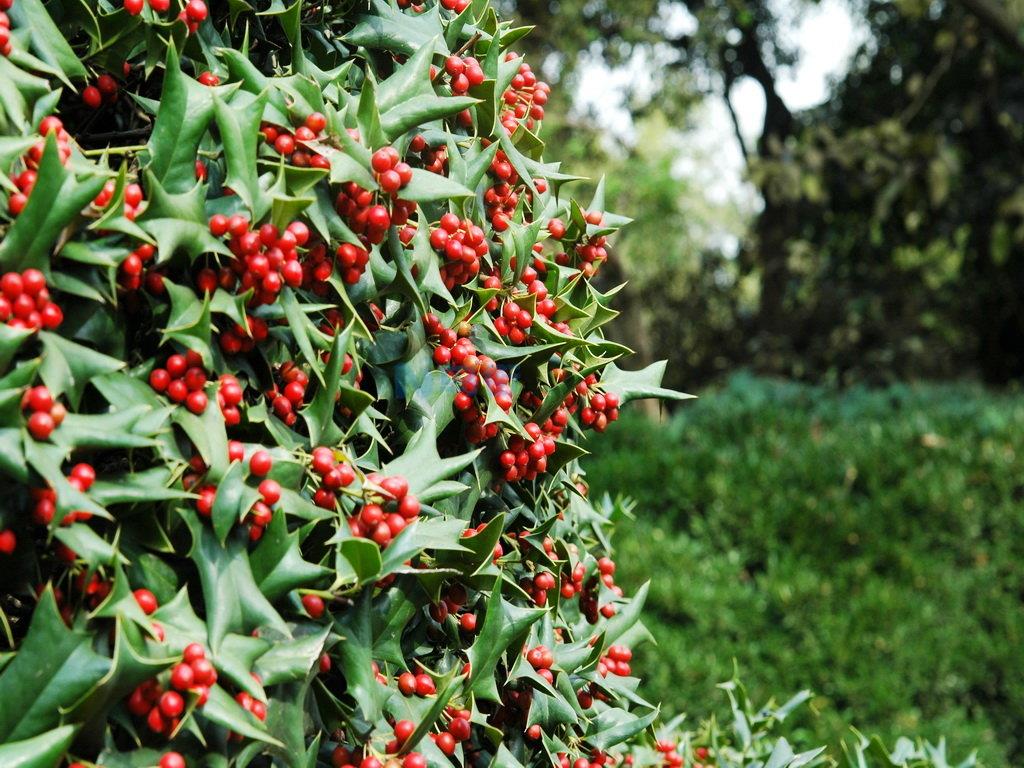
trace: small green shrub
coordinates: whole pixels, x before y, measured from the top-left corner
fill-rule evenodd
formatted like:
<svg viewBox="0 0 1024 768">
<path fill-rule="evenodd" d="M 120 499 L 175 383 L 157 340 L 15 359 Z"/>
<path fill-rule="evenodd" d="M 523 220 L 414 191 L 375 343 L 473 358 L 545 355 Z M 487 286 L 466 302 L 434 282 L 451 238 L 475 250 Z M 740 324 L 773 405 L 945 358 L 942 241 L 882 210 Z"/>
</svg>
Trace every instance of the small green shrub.
<svg viewBox="0 0 1024 768">
<path fill-rule="evenodd" d="M 1020 609 L 1024 551 L 1024 517 L 1020 512 L 1024 472 L 1024 400 L 970 386 L 899 386 L 843 392 L 739 376 L 660 426 L 632 419 L 615 429 L 585 465 L 595 492 L 620 491 L 636 498 L 639 521 L 617 538 L 621 573 L 634 586 L 653 575 L 646 620 L 659 645 L 640 653 L 651 687 L 669 707 L 693 710 L 711 684 L 730 675 L 734 658 L 753 694 L 811 688 L 813 717 L 802 717 L 797 725 L 812 742 L 838 744 L 850 722 L 892 740 L 899 733 L 918 733 L 934 740 L 946 733 L 952 755 L 964 755 L 976 746 L 986 766 L 1019 765 L 1024 747 L 1016 727 L 1024 702 L 1024 685 L 1016 671 L 1024 668 L 1024 614 Z"/>
</svg>

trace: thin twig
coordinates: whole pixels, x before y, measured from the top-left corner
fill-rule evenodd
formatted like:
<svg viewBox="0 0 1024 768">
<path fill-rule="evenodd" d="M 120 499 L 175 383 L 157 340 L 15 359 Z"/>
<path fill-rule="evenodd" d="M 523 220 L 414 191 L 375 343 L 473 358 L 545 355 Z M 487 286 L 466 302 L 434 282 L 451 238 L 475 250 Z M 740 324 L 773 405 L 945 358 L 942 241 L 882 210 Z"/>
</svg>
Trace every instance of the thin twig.
<svg viewBox="0 0 1024 768">
<path fill-rule="evenodd" d="M 105 154 L 112 155 L 124 155 L 129 154 L 147 149 L 147 145 L 136 145 L 117 147 L 108 147 L 97 149 L 82 150 L 82 154 L 86 156 L 100 156 Z"/>
<path fill-rule="evenodd" d="M 144 128 L 131 129 L 123 131 L 115 131 L 100 133 L 83 135 L 78 139 L 79 143 L 90 143 L 103 141 L 107 141 L 113 139 L 143 137 L 148 137 L 151 131 L 151 127 L 142 127 Z"/>
</svg>

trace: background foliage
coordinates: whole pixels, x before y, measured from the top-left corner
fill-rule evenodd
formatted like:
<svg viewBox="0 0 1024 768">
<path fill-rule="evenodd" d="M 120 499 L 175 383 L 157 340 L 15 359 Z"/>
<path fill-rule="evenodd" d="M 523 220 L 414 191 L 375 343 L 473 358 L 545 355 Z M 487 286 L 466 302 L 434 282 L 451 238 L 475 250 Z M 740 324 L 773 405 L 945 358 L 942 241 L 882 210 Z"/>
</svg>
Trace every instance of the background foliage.
<svg viewBox="0 0 1024 768">
<path fill-rule="evenodd" d="M 976 745 L 984 765 L 1017 765 L 1022 749 L 1016 729 L 1023 693 L 1014 670 L 1021 668 L 1022 615 L 1020 610 L 1022 522 L 1019 509 L 1024 407 L 1018 394 L 994 394 L 966 385 L 893 386 L 876 390 L 856 388 L 846 393 L 738 375 L 655 430 L 638 417 L 607 435 L 614 450 L 588 459 L 586 467 L 595 492 L 626 493 L 636 497 L 638 523 L 617 536 L 624 582 L 634 584 L 653 573 L 647 619 L 658 644 L 640 654 L 651 670 L 649 683 L 670 706 L 700 699 L 710 682 L 730 673 L 735 659 L 754 696 L 767 690 L 807 685 L 818 695 L 800 723 L 817 741 L 837 743 L 851 723 L 889 736 L 912 730 L 934 739 L 945 734 L 955 756 Z"/>
</svg>

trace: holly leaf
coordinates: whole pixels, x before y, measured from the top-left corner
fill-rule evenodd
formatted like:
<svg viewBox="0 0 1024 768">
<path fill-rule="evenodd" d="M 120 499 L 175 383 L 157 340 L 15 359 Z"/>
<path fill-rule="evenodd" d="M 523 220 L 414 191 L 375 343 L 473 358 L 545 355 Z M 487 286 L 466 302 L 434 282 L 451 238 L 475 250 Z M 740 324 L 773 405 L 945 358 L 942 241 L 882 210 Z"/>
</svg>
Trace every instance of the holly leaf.
<svg viewBox="0 0 1024 768">
<path fill-rule="evenodd" d="M 46 137 L 46 145 L 38 170 L 38 178 L 25 207 L 0 243 L 0 269 L 21 271 L 31 267 L 40 269 L 49 275 L 51 252 L 61 232 L 99 192 L 105 183 L 105 177 L 98 174 L 91 175 L 79 181 L 73 172 L 64 167 L 59 156 L 55 134 L 51 133 Z"/>
<path fill-rule="evenodd" d="M 402 198 L 421 203 L 450 199 L 456 199 L 473 196 L 473 192 L 463 185 L 447 177 L 421 169 L 412 169 L 412 180 L 401 191 Z"/>
<path fill-rule="evenodd" d="M 377 683 L 372 669 L 374 641 L 372 599 L 371 590 L 364 590 L 351 608 L 335 618 L 335 627 L 342 635 L 342 641 L 338 646 L 342 668 L 349 687 L 349 692 L 365 720 L 375 723 L 382 715 L 383 695 L 384 689 Z"/>
<path fill-rule="evenodd" d="M 254 98 L 243 91 L 228 104 L 214 92 L 213 99 L 216 123 L 223 143 L 227 174 L 225 181 L 246 205 L 253 215 L 253 220 L 258 220 L 265 211 L 266 204 L 258 181 L 256 160 L 258 147 L 261 136 L 259 130 L 267 100 L 266 91 Z"/>
<path fill-rule="evenodd" d="M 276 746 L 282 746 L 281 742 L 276 739 L 267 732 L 265 726 L 253 715 L 242 707 L 218 684 L 210 689 L 210 695 L 208 700 L 201 710 L 203 717 L 243 736 Z"/>
<path fill-rule="evenodd" d="M 448 50 L 443 41 L 439 10 L 439 6 L 433 6 L 422 14 L 411 16 L 403 13 L 384 0 L 372 0 L 373 14 L 360 16 L 355 25 L 343 38 L 348 44 L 388 50 L 410 55 L 429 44 L 438 48 L 437 53 L 447 54 Z"/>
<path fill-rule="evenodd" d="M 326 640 L 330 633 L 330 627 L 325 627 L 317 631 L 289 641 L 274 643 L 272 647 L 257 660 L 254 672 L 259 675 L 265 687 L 287 682 L 297 682 L 305 679 L 323 652 Z"/>
<path fill-rule="evenodd" d="M 622 709 L 609 707 L 601 712 L 590 721 L 585 738 L 593 747 L 602 751 L 625 741 L 651 725 L 657 717 L 660 712 L 656 709 L 642 716 L 636 716 Z"/>
<path fill-rule="evenodd" d="M 219 481 L 211 516 L 214 531 L 221 544 L 225 543 L 228 535 L 235 526 L 260 498 L 259 491 L 245 483 L 243 463 L 237 461 L 231 463 L 227 471 Z"/>
<path fill-rule="evenodd" d="M 25 0 L 25 2 L 13 5 L 7 11 L 15 29 L 27 31 L 30 47 L 40 59 L 49 64 L 65 83 L 71 88 L 70 79 L 87 78 L 88 74 L 80 58 L 71 47 L 52 19 L 50 13 L 40 0 Z"/>
<path fill-rule="evenodd" d="M 424 419 L 423 426 L 414 435 L 401 455 L 380 470 L 386 475 L 401 475 L 409 481 L 410 491 L 424 500 L 430 498 L 430 492 L 439 482 L 448 478 L 470 465 L 480 453 L 479 449 L 458 456 L 442 459 L 437 450 L 437 423 L 430 419 Z"/>
<path fill-rule="evenodd" d="M 7 768 L 52 768 L 59 763 L 69 747 L 76 732 L 76 726 L 66 725 L 27 739 L 0 745 L 0 764 Z"/>
<path fill-rule="evenodd" d="M 503 579 L 498 575 L 488 600 L 482 628 L 467 653 L 470 664 L 469 692 L 485 700 L 499 701 L 499 695 L 495 679 L 495 670 L 502 656 L 529 627 L 546 613 L 545 609 L 520 607 L 502 599 L 501 592 Z"/>
<path fill-rule="evenodd" d="M 223 547 L 212 531 L 200 521 L 194 513 L 188 512 L 183 515 L 193 535 L 193 545 L 190 555 L 198 570 L 206 607 L 209 644 L 214 653 L 218 653 L 222 641 L 228 633 L 245 634 L 264 625 L 274 629 L 285 636 L 291 636 L 288 627 L 257 586 L 250 567 L 244 539 L 235 536 Z"/>
<path fill-rule="evenodd" d="M 40 375 L 53 396 L 66 395 L 73 409 L 78 407 L 86 386 L 93 378 L 122 369 L 125 365 L 122 361 L 102 354 L 55 333 L 41 331 L 39 337 L 44 349 L 44 355 L 40 370 Z"/>
<path fill-rule="evenodd" d="M 62 620 L 51 586 L 46 586 L 36 607 L 26 638 L 15 657 L 0 674 L 0 698 L 5 702 L 0 711 L 0 743 L 17 742 L 42 733 L 60 724 L 62 710 L 69 708 L 94 687 L 110 670 L 112 661 L 92 651 L 93 634 L 77 629 L 69 629 Z"/>
<path fill-rule="evenodd" d="M 278 511 L 274 515 L 270 523 L 265 529 L 259 544 L 249 557 L 254 577 L 259 588 L 269 601 L 275 601 L 294 589 L 314 583 L 329 573 L 327 569 L 304 560 L 299 547 L 300 536 L 298 531 L 288 532 L 284 514 Z"/>
<path fill-rule="evenodd" d="M 613 363 L 607 366 L 601 378 L 605 390 L 617 394 L 622 404 L 638 399 L 649 398 L 680 400 L 693 399 L 695 396 L 662 387 L 661 383 L 666 366 L 666 361 L 660 361 L 652 364 L 639 371 L 627 371 L 620 369 Z"/>
<path fill-rule="evenodd" d="M 211 90 L 186 75 L 181 69 L 178 53 L 173 42 L 168 45 L 164 81 L 155 122 L 147 146 L 149 172 L 170 192 L 184 192 L 195 185 L 195 162 L 200 143 L 213 116 L 214 106 Z"/>
</svg>

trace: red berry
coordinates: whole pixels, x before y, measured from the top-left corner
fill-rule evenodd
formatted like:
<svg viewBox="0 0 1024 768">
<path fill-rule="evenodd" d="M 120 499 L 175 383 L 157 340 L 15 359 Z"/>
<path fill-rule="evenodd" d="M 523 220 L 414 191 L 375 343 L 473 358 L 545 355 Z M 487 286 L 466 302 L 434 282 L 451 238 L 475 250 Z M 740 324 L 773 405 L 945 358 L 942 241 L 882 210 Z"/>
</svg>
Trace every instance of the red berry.
<svg viewBox="0 0 1024 768">
<path fill-rule="evenodd" d="M 189 19 L 195 22 L 201 22 L 207 18 L 208 12 L 208 8 L 203 0 L 190 0 L 186 6 L 185 11 Z"/>
<path fill-rule="evenodd" d="M 41 385 L 32 388 L 28 392 L 26 400 L 26 404 L 32 411 L 42 411 L 49 412 L 53 406 L 53 399 L 47 387 Z"/>
<path fill-rule="evenodd" d="M 184 711 L 184 701 L 179 693 L 172 691 L 167 691 L 160 697 L 159 705 L 161 712 L 165 717 L 170 718 L 178 717 Z"/>
<path fill-rule="evenodd" d="M 102 103 L 102 95 L 99 89 L 94 86 L 89 86 L 82 90 L 82 99 L 85 104 L 92 109 L 98 109 Z"/>
<path fill-rule="evenodd" d="M 265 503 L 269 505 L 273 505 L 280 499 L 281 493 L 281 486 L 275 480 L 267 479 L 261 482 L 259 486 L 259 491 Z"/>
<path fill-rule="evenodd" d="M 191 663 L 206 658 L 206 653 L 204 647 L 199 643 L 194 642 L 187 645 L 183 651 L 183 658 L 185 662 Z"/>
<path fill-rule="evenodd" d="M 160 758 L 159 768 L 187 768 L 185 759 L 179 752 L 167 752 Z"/>
<path fill-rule="evenodd" d="M 204 391 L 191 391 L 187 396 L 186 403 L 187 409 L 194 414 L 199 415 L 205 412 L 208 402 L 208 398 Z"/>
<path fill-rule="evenodd" d="M 192 667 L 186 663 L 178 663 L 172 670 L 170 681 L 172 686 L 179 690 L 187 690 L 192 687 L 194 680 L 194 673 Z"/>
<path fill-rule="evenodd" d="M 301 601 L 303 606 L 306 611 L 312 618 L 317 619 L 323 615 L 325 608 L 324 600 L 317 595 L 311 594 L 307 594 L 302 597 Z"/>
<path fill-rule="evenodd" d="M 426 674 L 420 674 L 415 676 L 415 691 L 417 695 L 424 697 L 436 693 L 436 686 L 432 678 Z"/>
<path fill-rule="evenodd" d="M 158 607 L 158 601 L 154 594 L 149 589 L 138 589 L 134 591 L 134 596 L 141 609 L 148 615 L 156 611 Z"/>
<path fill-rule="evenodd" d="M 417 684 L 416 676 L 410 672 L 402 672 L 398 678 L 398 686 L 400 691 L 406 696 L 411 696 L 416 692 Z"/>
<path fill-rule="evenodd" d="M 404 744 L 413 733 L 416 727 L 412 721 L 408 720 L 400 720 L 395 723 L 394 728 L 395 739 L 397 740 L 399 744 Z"/>
<path fill-rule="evenodd" d="M 195 661 L 191 664 L 193 671 L 196 684 L 210 686 L 216 682 L 217 678 L 217 673 L 211 662 L 204 658 Z"/>
<path fill-rule="evenodd" d="M 455 738 L 448 732 L 442 732 L 436 736 L 435 742 L 438 747 L 445 755 L 450 756 L 454 753 L 456 746 Z"/>
<path fill-rule="evenodd" d="M 269 473 L 273 465 L 273 460 L 268 451 L 260 450 L 254 453 L 251 457 L 249 463 L 250 470 L 253 475 L 260 477 L 264 476 Z"/>
<path fill-rule="evenodd" d="M 37 440 L 46 440 L 51 434 L 56 427 L 53 417 L 48 413 L 40 411 L 35 411 L 29 418 L 27 424 L 28 429 L 33 438 Z"/>
</svg>

